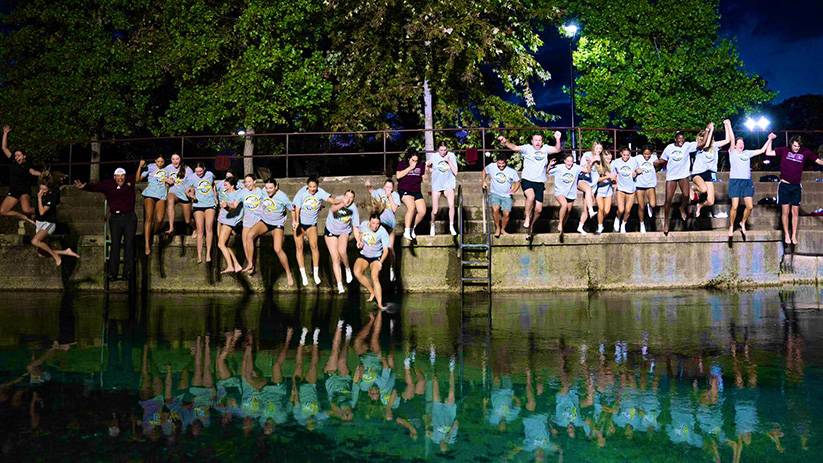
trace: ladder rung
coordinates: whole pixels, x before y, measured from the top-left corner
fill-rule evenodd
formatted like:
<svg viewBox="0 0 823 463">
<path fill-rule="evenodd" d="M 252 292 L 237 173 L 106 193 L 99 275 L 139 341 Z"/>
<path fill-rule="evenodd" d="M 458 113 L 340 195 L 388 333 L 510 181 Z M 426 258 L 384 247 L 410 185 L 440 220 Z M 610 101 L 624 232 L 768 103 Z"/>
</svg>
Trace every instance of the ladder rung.
<svg viewBox="0 0 823 463">
<path fill-rule="evenodd" d="M 482 266 L 484 267 L 489 265 L 489 262 L 484 260 L 463 260 L 465 261 L 461 261 L 461 262 L 463 266 L 471 266 L 475 267 L 478 266 Z"/>
<path fill-rule="evenodd" d="M 488 283 L 488 280 L 489 281 L 487 277 L 461 277 L 461 280 L 465 283 Z"/>
<path fill-rule="evenodd" d="M 462 244 L 462 248 L 464 249 L 471 250 L 486 250 L 490 247 L 488 245 L 483 243 L 478 243 L 480 244 Z"/>
</svg>

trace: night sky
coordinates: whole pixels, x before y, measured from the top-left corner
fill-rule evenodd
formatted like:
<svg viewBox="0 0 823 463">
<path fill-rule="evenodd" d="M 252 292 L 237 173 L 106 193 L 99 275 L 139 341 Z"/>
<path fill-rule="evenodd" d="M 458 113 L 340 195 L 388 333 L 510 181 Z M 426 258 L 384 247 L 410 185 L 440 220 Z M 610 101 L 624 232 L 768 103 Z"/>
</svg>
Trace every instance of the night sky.
<svg viewBox="0 0 823 463">
<path fill-rule="evenodd" d="M 778 3 L 771 0 L 720 0 L 721 35 L 735 40 L 745 68 L 748 72 L 758 74 L 766 80 L 769 89 L 779 92 L 773 103 L 778 103 L 790 97 L 808 94 L 823 94 L 823 0 L 784 0 Z M 541 109 L 561 117 L 560 124 L 567 125 L 570 112 L 569 96 L 562 92 L 562 87 L 569 84 L 570 70 L 568 40 L 552 30 L 543 36 L 545 44 L 538 52 L 538 59 L 545 64 L 552 75 L 552 79 L 545 87 L 534 89 L 537 105 Z"/>
</svg>

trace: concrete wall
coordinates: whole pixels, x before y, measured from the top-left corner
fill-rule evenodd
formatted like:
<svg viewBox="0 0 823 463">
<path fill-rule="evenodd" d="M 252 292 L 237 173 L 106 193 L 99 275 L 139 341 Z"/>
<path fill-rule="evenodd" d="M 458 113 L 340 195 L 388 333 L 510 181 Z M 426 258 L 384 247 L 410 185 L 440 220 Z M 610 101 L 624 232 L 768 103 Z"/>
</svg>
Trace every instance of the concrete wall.
<svg viewBox="0 0 823 463">
<path fill-rule="evenodd" d="M 505 236 L 496 240 L 493 249 L 493 282 L 495 291 L 617 289 L 712 286 L 771 285 L 786 283 L 815 283 L 823 277 L 823 257 L 797 255 L 784 258 L 778 231 L 753 231 L 746 242 L 739 241 L 739 233 L 731 250 L 722 232 L 671 233 L 668 238 L 660 234 L 642 234 L 566 235 L 564 244 L 559 242 L 557 234 L 537 235 L 532 248 L 526 246 L 524 235 Z M 258 250 L 258 273 L 252 276 L 243 274 L 219 275 L 223 265 L 219 258 L 210 264 L 196 264 L 194 241 L 187 238 L 182 245 L 179 237 L 146 259 L 141 254 L 138 266 L 139 284 L 146 285 L 154 291 L 221 292 L 263 291 L 268 288 L 278 291 L 298 291 L 287 286 L 283 272 L 273 253 L 270 238 L 262 238 Z M 24 238 L 18 235 L 0 235 L 0 289 L 35 289 L 58 290 L 69 288 L 99 290 L 103 288 L 103 255 L 102 236 L 83 236 L 70 243 L 82 256 L 80 260 L 66 259 L 58 270 L 51 259 L 37 257 L 33 248 L 23 243 Z M 441 235 L 434 237 L 420 237 L 416 246 L 410 246 L 398 236 L 398 282 L 394 284 L 399 291 L 458 291 L 460 270 L 459 254 L 454 237 Z M 332 276 L 327 252 L 321 240 L 321 291 L 331 291 Z M 291 265 L 296 273 L 293 241 L 287 236 L 286 249 Z M 484 270 L 473 270 L 467 274 L 481 276 Z M 350 248 L 350 257 L 356 256 L 353 243 Z M 305 262 L 311 262 L 307 245 Z M 313 282 L 304 290 L 315 291 Z M 219 256 L 216 245 L 212 255 Z"/>
</svg>

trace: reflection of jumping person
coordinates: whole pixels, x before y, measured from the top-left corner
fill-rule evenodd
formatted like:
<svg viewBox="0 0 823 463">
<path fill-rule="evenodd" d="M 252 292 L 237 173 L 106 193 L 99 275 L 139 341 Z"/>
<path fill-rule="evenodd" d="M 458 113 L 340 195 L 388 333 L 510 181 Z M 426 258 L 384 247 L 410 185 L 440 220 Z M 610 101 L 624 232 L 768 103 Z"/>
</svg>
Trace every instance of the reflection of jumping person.
<svg viewBox="0 0 823 463">
<path fill-rule="evenodd" d="M 345 329 L 345 341 L 343 337 L 343 321 L 339 320 L 333 337 L 332 350 L 324 368 L 326 376 L 325 386 L 331 411 L 331 415 L 343 421 L 351 421 L 353 416 L 353 408 L 356 406 L 359 390 L 355 392 L 347 361 L 348 350 L 351 339 L 352 329 L 348 324 Z"/>
<path fill-rule="evenodd" d="M 456 443 L 459 426 L 459 422 L 457 419 L 457 409 L 455 401 L 455 359 L 452 357 L 449 364 L 449 385 L 448 394 L 445 400 L 442 400 L 439 383 L 436 373 L 432 375 L 432 409 L 431 430 L 426 434 L 435 444 L 439 444 L 440 452 L 446 452 L 449 446 Z"/>
<path fill-rule="evenodd" d="M 561 132 L 554 132 L 555 146 L 547 146 L 543 144 L 543 137 L 540 133 L 532 135 L 531 144 L 515 145 L 502 136 L 498 137 L 498 141 L 510 150 L 520 153 L 523 159 L 523 170 L 521 174 L 521 183 L 526 200 L 525 207 L 525 216 L 524 227 L 529 229 L 529 238 L 533 232 L 533 227 L 540 215 L 543 207 L 543 198 L 547 177 L 548 155 L 561 152 L 560 138 L 561 140 Z"/>
<path fill-rule="evenodd" d="M 33 224 L 34 222 L 30 217 L 35 213 L 34 209 L 31 204 L 31 186 L 34 177 L 39 177 L 42 173 L 32 168 L 23 151 L 18 150 L 13 153 L 8 147 L 8 135 L 11 130 L 10 126 L 4 126 L 2 138 L 2 150 L 11 163 L 9 167 L 9 187 L 7 195 L 0 205 L 0 215 L 14 217 L 21 219 Z M 22 213 L 13 211 L 14 206 L 19 202 Z"/>
<path fill-rule="evenodd" d="M 382 294 L 382 288 L 379 280 L 380 272 L 389 252 L 389 237 L 384 228 L 381 227 L 379 213 L 372 213 L 368 221 L 363 221 L 358 228 L 353 229 L 360 253 L 355 262 L 354 271 L 355 276 L 370 293 L 369 302 L 375 300 L 380 309 L 384 309 Z M 364 273 L 367 268 L 370 270 L 371 280 L 366 277 Z"/>
<path fill-rule="evenodd" d="M 320 210 L 325 202 L 334 205 L 338 202 L 327 192 L 319 187 L 319 181 L 317 177 L 309 177 L 305 185 L 296 193 L 292 202 L 294 209 L 292 220 L 292 227 L 294 235 L 296 258 L 300 272 L 303 286 L 308 286 L 308 279 L 305 268 L 303 251 L 304 247 L 304 240 L 308 239 L 311 251 L 313 270 L 313 277 L 315 284 L 319 285 L 321 281 L 319 271 L 320 255 L 318 245 L 317 223 Z"/>
<path fill-rule="evenodd" d="M 447 147 L 441 143 L 437 152 L 433 154 L 426 164 L 427 169 L 430 173 L 431 177 L 432 208 L 431 215 L 430 235 L 435 236 L 435 225 L 436 217 L 439 211 L 439 200 L 441 193 L 446 197 L 448 206 L 449 226 L 449 230 L 452 235 L 457 235 L 456 231 L 454 227 L 455 209 L 455 199 L 456 177 L 458 170 L 456 157 L 454 153 L 448 151 Z"/>
<path fill-rule="evenodd" d="M 345 270 L 345 283 L 349 284 L 353 279 L 348 257 L 348 242 L 354 226 L 360 223 L 358 207 L 354 204 L 355 194 L 353 190 L 347 190 L 343 196 L 336 199 L 336 203 L 330 209 L 325 224 L 324 239 L 331 259 L 333 274 L 337 283 L 337 289 L 340 294 L 345 292 L 343 279 L 340 267 L 342 263 Z"/>
<path fill-rule="evenodd" d="M 293 414 L 296 421 L 311 431 L 315 428 L 318 423 L 328 419 L 328 414 L 321 410 L 317 392 L 317 367 L 319 360 L 318 341 L 319 329 L 314 329 L 313 342 L 311 349 L 311 358 L 308 372 L 303 375 L 303 354 L 307 329 L 303 328 L 295 362 L 295 370 L 292 380 L 292 392 L 291 399 L 293 406 Z"/>
<path fill-rule="evenodd" d="M 70 248 L 63 250 L 53 250 L 44 240 L 55 231 L 56 227 L 57 213 L 57 208 L 60 203 L 59 183 L 55 177 L 49 174 L 45 174 L 41 179 L 37 196 L 37 209 L 35 214 L 36 220 L 36 232 L 30 243 L 35 247 L 42 250 L 54 259 L 57 266 L 61 266 L 61 256 L 70 256 L 76 258 L 80 256 Z"/>
</svg>

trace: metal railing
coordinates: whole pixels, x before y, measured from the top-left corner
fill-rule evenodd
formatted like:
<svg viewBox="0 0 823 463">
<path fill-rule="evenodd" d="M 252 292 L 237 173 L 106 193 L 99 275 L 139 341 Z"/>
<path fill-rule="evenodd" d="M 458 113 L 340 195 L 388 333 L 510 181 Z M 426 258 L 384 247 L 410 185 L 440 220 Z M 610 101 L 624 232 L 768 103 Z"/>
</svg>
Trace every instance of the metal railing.
<svg viewBox="0 0 823 463">
<path fill-rule="evenodd" d="M 531 126 L 525 127 L 485 128 L 391 129 L 339 132 L 307 132 L 195 135 L 131 138 L 116 138 L 57 146 L 53 157 L 46 163 L 48 167 L 68 173 L 69 177 L 86 180 L 107 177 L 117 167 L 134 168 L 139 159 L 152 159 L 160 154 L 167 158 L 173 153 L 179 153 L 188 164 L 203 162 L 208 168 L 218 171 L 219 164 L 230 166 L 235 172 L 264 168 L 279 178 L 310 175 L 343 175 L 390 174 L 400 156 L 410 148 L 422 153 L 423 137 L 426 132 L 433 132 L 435 140 L 444 142 L 458 157 L 464 170 L 479 170 L 496 152 L 510 152 L 495 140 L 500 134 L 519 144 L 528 143 L 532 133 L 543 133 L 545 143 L 551 143 L 551 132 L 563 132 L 564 150 L 570 153 L 570 136 L 573 130 L 579 145 L 576 155 L 586 151 L 593 141 L 597 140 L 613 151 L 628 145 L 637 153 L 648 144 L 658 153 L 669 143 L 676 129 L 639 130 L 635 129 Z M 802 135 L 805 139 L 804 144 L 814 150 L 823 143 L 823 130 L 778 130 L 778 146 L 786 145 L 793 135 Z M 745 135 L 748 148 L 761 147 L 767 133 L 751 133 L 740 129 L 735 135 Z M 753 159 L 754 170 L 773 170 L 775 163 L 763 165 L 763 156 Z M 726 150 L 721 150 L 720 169 L 728 170 Z M 686 129 L 688 140 L 700 129 Z M 0 163 L 0 169 L 8 169 L 6 163 Z"/>
</svg>

